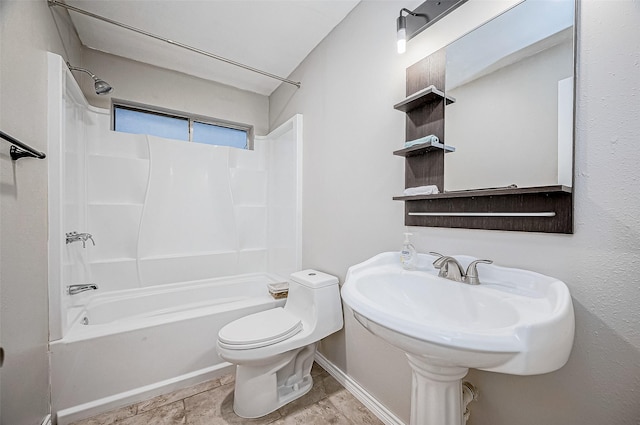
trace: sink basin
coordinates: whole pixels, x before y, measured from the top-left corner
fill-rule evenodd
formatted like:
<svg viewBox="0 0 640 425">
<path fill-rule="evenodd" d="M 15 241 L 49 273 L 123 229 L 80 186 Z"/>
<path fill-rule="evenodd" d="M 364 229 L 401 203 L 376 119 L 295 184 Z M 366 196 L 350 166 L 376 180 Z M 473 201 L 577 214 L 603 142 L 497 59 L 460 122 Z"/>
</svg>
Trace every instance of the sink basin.
<svg viewBox="0 0 640 425">
<path fill-rule="evenodd" d="M 433 378 L 434 385 L 450 380 L 452 384 L 448 394 L 453 394 L 469 368 L 521 375 L 542 374 L 556 370 L 566 363 L 573 343 L 574 327 L 574 314 L 570 295 L 567 286 L 557 279 L 529 271 L 484 264 L 477 265 L 481 285 L 471 285 L 441 278 L 432 263 L 437 257 L 418 253 L 416 270 L 408 271 L 402 268 L 398 252 L 386 252 L 378 255 L 349 269 L 342 291 L 343 300 L 351 308 L 356 319 L 371 332 L 404 351 L 414 372 L 414 398 L 435 401 L 438 397 L 425 397 L 424 391 L 445 391 L 426 382 Z M 443 392 L 440 402 L 451 406 L 445 408 L 455 413 L 432 413 L 438 409 L 412 406 L 412 424 L 459 424 L 459 400 L 457 394 L 453 402 Z M 454 256 L 465 269 L 476 258 L 465 256 Z"/>
<path fill-rule="evenodd" d="M 350 268 L 342 292 L 342 297 L 360 322 L 373 333 L 410 353 L 430 357 L 436 364 L 475 368 L 520 375 L 547 373 L 562 367 L 567 361 L 573 343 L 574 317 L 570 294 L 565 284 L 559 280 L 533 272 L 490 265 L 478 265 L 481 285 L 470 285 L 438 277 L 432 263 L 437 257 L 418 253 L 418 268 L 414 271 L 407 271 L 401 268 L 397 252 L 382 253 Z M 464 256 L 454 256 L 465 267 L 476 258 Z"/>
</svg>

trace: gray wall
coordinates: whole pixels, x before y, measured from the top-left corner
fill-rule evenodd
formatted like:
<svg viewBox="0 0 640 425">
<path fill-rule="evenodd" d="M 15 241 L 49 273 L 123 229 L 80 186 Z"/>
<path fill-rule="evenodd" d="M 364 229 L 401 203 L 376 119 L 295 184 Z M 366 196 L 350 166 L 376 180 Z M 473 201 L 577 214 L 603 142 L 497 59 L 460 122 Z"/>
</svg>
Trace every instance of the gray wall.
<svg viewBox="0 0 640 425">
<path fill-rule="evenodd" d="M 91 105 L 109 109 L 111 104 L 111 98 L 125 100 L 241 123 L 254 125 L 255 135 L 265 135 L 268 131 L 268 97 L 255 93 L 170 70 L 85 48 L 83 52 L 83 65 L 114 87 L 114 92 L 109 96 L 97 96 L 93 90 L 93 82 L 87 74 L 80 74 L 75 76 Z"/>
<path fill-rule="evenodd" d="M 49 411 L 48 336 L 47 269 L 47 160 L 25 159 L 13 163 L 9 156 L 9 145 L 0 140 L 0 342 L 6 353 L 4 366 L 0 370 L 0 423 L 10 425 L 39 425 Z M 67 24 L 68 14 L 50 11 L 45 1 L 18 1 L 0 0 L 0 129 L 41 151 L 47 151 L 47 51 L 53 51 L 73 61 L 78 61 L 80 54 L 79 42 Z"/>
<path fill-rule="evenodd" d="M 471 371 L 469 377 L 481 390 L 481 400 L 473 405 L 470 425 L 524 425 L 555 424 L 572 425 L 637 424 L 640 419 L 640 331 L 640 288 L 637 281 L 640 274 L 640 198 L 638 194 L 640 151 L 638 147 L 640 101 L 640 0 L 590 0 L 580 2 L 578 53 L 577 131 L 575 161 L 575 235 L 553 235 L 454 229 L 412 228 L 417 249 L 490 258 L 501 265 L 532 269 L 564 280 L 572 292 L 576 317 L 576 338 L 571 358 L 564 368 L 548 375 L 526 377 Z M 303 82 L 300 90 L 282 86 L 271 96 L 270 121 L 272 128 L 294 113 L 304 113 L 304 149 L 303 266 L 321 269 L 344 278 L 348 267 L 382 251 L 398 250 L 402 242 L 403 205 L 390 199 L 403 190 L 403 161 L 390 153 L 404 142 L 404 116 L 391 107 L 404 97 L 404 68 L 436 50 L 438 42 L 455 30 L 457 22 L 448 20 L 453 14 L 409 42 L 406 57 L 395 55 L 394 22 L 400 6 L 392 2 L 363 2 L 318 46 L 290 77 Z M 409 416 L 410 374 L 402 353 L 367 333 L 346 311 L 345 330 L 323 342 L 321 349 L 326 356 L 407 422 Z M 497 2 L 472 0 L 459 9 L 486 8 Z"/>
</svg>

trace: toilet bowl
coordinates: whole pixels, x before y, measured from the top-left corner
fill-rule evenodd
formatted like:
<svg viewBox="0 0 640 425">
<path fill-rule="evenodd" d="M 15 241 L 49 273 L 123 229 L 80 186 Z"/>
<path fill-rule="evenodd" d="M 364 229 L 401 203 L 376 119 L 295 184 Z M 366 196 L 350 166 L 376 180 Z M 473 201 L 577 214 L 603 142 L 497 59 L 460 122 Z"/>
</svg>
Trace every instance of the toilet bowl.
<svg viewBox="0 0 640 425">
<path fill-rule="evenodd" d="M 237 365 L 234 395 L 234 410 L 237 415 L 246 418 L 257 418 L 268 414 L 307 393 L 313 384 L 310 372 L 319 340 L 341 329 L 343 325 L 342 307 L 337 277 L 310 269 L 291 274 L 289 293 L 285 306 L 249 315 L 229 323 L 218 332 L 217 351 L 222 359 Z"/>
</svg>

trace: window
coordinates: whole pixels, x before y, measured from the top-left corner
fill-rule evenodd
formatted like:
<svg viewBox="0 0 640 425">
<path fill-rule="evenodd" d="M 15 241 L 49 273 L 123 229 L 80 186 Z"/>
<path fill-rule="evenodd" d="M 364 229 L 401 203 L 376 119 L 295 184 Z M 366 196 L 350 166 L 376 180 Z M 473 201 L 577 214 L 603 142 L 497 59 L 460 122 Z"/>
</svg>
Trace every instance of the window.
<svg viewBox="0 0 640 425">
<path fill-rule="evenodd" d="M 113 103 L 113 130 L 117 131 L 138 134 L 145 134 L 197 143 L 226 146 L 244 149 L 252 149 L 252 127 L 247 125 L 239 124 L 198 116 L 190 116 L 184 113 L 155 109 L 151 107 L 118 103 Z"/>
<path fill-rule="evenodd" d="M 189 120 L 185 118 L 176 117 L 149 112 L 125 108 L 117 105 L 114 108 L 114 130 L 117 131 L 138 134 L 145 134 L 173 139 L 189 141 Z"/>
<path fill-rule="evenodd" d="M 227 146 L 246 149 L 248 139 L 246 131 L 236 129 L 217 125 L 194 121 L 192 129 L 192 141 L 199 143 L 212 144 Z"/>
</svg>

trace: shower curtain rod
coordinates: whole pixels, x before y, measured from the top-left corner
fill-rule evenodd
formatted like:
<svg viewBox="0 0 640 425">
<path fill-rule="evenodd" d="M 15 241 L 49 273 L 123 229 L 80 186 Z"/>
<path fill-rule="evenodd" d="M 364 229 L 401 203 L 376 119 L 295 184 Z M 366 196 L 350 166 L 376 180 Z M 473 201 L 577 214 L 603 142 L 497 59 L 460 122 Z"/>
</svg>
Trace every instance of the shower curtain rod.
<svg viewBox="0 0 640 425">
<path fill-rule="evenodd" d="M 192 46 L 168 39 L 146 31 L 84 10 L 64 3 L 57 0 L 47 0 L 49 6 L 59 6 L 64 8 L 116 26 L 153 38 L 184 49 L 239 67 L 292 85 L 300 88 L 301 83 L 284 78 L 256 68 L 243 64 Z"/>
</svg>

